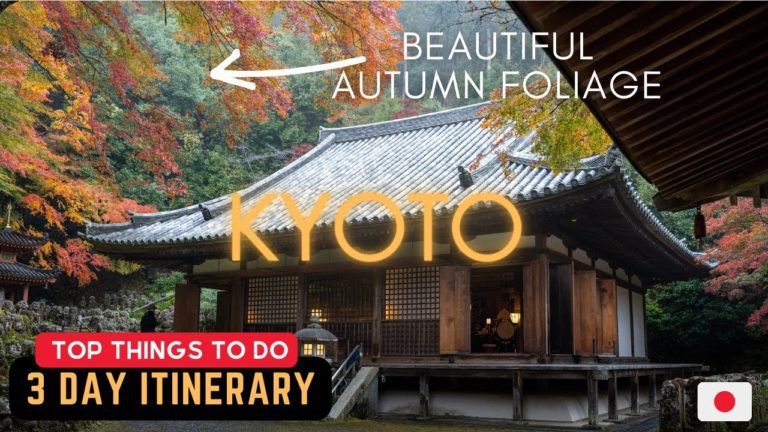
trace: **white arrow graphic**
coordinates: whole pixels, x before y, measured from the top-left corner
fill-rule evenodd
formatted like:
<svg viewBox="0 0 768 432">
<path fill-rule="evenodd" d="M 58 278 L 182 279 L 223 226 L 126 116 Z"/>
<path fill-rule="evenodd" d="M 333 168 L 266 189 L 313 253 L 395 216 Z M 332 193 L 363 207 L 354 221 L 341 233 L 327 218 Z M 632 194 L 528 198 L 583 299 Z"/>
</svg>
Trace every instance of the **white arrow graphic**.
<svg viewBox="0 0 768 432">
<path fill-rule="evenodd" d="M 245 71 L 227 70 L 226 68 L 240 57 L 240 49 L 234 49 L 231 55 L 210 71 L 210 78 L 218 80 L 231 84 L 252 90 L 256 87 L 254 83 L 240 79 L 238 78 L 254 78 L 277 77 L 304 74 L 341 68 L 362 63 L 366 61 L 366 56 L 360 56 L 324 64 L 320 64 L 293 68 L 255 71 Z"/>
</svg>

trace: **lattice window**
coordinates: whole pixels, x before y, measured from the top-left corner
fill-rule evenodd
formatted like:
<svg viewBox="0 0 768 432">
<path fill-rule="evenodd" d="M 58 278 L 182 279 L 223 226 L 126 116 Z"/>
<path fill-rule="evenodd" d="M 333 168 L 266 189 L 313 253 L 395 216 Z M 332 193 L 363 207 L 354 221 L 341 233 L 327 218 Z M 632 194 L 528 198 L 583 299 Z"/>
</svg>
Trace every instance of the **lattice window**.
<svg viewBox="0 0 768 432">
<path fill-rule="evenodd" d="M 387 269 L 385 273 L 385 303 L 384 320 L 439 320 L 439 267 L 417 267 L 413 268 Z"/>
<path fill-rule="evenodd" d="M 382 323 L 382 355 L 417 356 L 439 355 L 439 320 L 419 320 L 417 321 L 386 321 Z"/>
<path fill-rule="evenodd" d="M 280 323 L 278 324 L 246 324 L 244 327 L 244 331 L 249 332 L 283 332 L 294 333 L 296 329 L 295 323 Z"/>
<path fill-rule="evenodd" d="M 318 314 L 322 322 L 332 322 L 337 323 L 367 321 L 373 320 L 373 278 L 371 273 L 358 273 L 356 274 L 336 274 L 311 277 L 307 282 L 307 319 L 313 313 Z"/>
<path fill-rule="evenodd" d="M 362 344 L 364 353 L 371 352 L 371 343 L 372 321 L 360 321 L 356 322 L 336 322 L 324 323 L 323 327 L 338 337 L 339 358 L 345 358 L 357 344 Z"/>
<path fill-rule="evenodd" d="M 247 300 L 246 325 L 279 324 L 295 323 L 297 314 L 298 294 L 298 276 L 275 276 L 273 277 L 262 277 L 249 279 L 248 284 Z"/>
</svg>

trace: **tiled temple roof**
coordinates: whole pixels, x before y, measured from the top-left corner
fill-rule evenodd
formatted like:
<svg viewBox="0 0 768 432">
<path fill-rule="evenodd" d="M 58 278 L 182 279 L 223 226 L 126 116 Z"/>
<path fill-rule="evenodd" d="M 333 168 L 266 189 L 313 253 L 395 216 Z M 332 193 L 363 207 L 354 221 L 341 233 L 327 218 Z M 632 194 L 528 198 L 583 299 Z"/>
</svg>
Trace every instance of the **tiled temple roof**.
<svg viewBox="0 0 768 432">
<path fill-rule="evenodd" d="M 0 261 L 0 282 L 6 281 L 37 284 L 43 284 L 57 277 L 61 272 L 57 270 L 47 270 L 37 269 L 18 262 L 4 262 Z"/>
<path fill-rule="evenodd" d="M 0 233 L 0 248 L 8 248 L 20 250 L 33 250 L 45 245 L 48 241 L 48 237 L 34 237 L 16 231 L 8 227 L 4 227 Z"/>
<path fill-rule="evenodd" d="M 694 259 L 694 254 L 661 223 L 651 210 L 642 203 L 623 169 L 616 152 L 584 159 L 579 169 L 556 173 L 539 162 L 539 157 L 531 151 L 530 136 L 510 140 L 501 145 L 511 157 L 505 173 L 499 157 L 493 153 L 483 156 L 473 175 L 475 184 L 467 189 L 460 187 L 457 166 L 467 167 L 493 148 L 494 138 L 489 130 L 482 128 L 480 110 L 483 104 L 460 108 L 398 120 L 345 128 L 321 129 L 318 145 L 295 162 L 241 191 L 243 212 L 252 206 L 267 192 L 289 192 L 305 214 L 323 191 L 333 195 L 317 224 L 322 227 L 331 225 L 340 204 L 352 195 L 370 191 L 380 192 L 392 198 L 407 217 L 420 217 L 422 204 L 408 201 L 405 196 L 413 192 L 447 193 L 451 199 L 436 206 L 435 215 L 451 213 L 464 198 L 479 191 L 501 194 L 516 203 L 530 202 L 574 190 L 613 175 L 617 183 L 631 199 L 634 209 L 678 255 Z M 200 204 L 211 213 L 208 221 L 198 205 L 170 211 L 148 214 L 134 214 L 130 222 L 115 224 L 88 224 L 85 237 L 96 244 L 123 245 L 170 245 L 182 243 L 221 241 L 230 238 L 230 196 L 223 196 Z M 263 212 L 254 224 L 254 230 L 264 235 L 289 232 L 295 229 L 292 219 L 282 204 L 273 204 Z M 386 210 L 374 203 L 358 205 L 348 216 L 347 223 L 364 224 L 388 219 Z"/>
</svg>

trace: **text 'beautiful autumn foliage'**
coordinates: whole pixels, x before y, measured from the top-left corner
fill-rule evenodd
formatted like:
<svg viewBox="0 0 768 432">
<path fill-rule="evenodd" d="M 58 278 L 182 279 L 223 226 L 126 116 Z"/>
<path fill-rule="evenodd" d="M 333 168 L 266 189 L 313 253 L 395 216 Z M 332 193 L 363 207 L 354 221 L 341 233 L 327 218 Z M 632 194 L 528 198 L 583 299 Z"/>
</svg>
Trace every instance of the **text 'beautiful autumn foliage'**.
<svg viewBox="0 0 768 432">
<path fill-rule="evenodd" d="M 168 27 L 167 38 L 195 52 L 205 72 L 238 47 L 244 55 L 236 64 L 242 70 L 285 68 L 272 54 L 271 36 L 284 32 L 306 35 L 318 48 L 322 58 L 330 61 L 353 55 L 365 55 L 369 61 L 356 67 L 365 71 L 391 68 L 397 63 L 398 24 L 393 3 L 333 3 L 308 1 L 304 2 L 165 2 L 156 4 L 75 2 L 50 2 L 3 4 L 0 16 L 0 202 L 14 202 L 25 223 L 22 229 L 33 234 L 50 233 L 54 242 L 39 253 L 35 260 L 45 267 L 59 266 L 66 274 L 81 284 L 93 281 L 96 269 L 108 267 L 108 260 L 94 255 L 76 235 L 85 221 L 114 222 L 125 220 L 129 211 L 153 211 L 121 195 L 114 167 L 127 161 L 135 163 L 145 172 L 145 179 L 169 197 L 184 197 L 187 192 L 180 170 L 184 140 L 190 130 L 222 129 L 222 138 L 233 148 L 255 122 L 266 121 L 270 112 L 284 115 L 292 109 L 292 96 L 281 79 L 259 79 L 253 92 L 211 81 L 202 73 L 199 82 L 213 90 L 210 104 L 175 110 L 165 104 L 158 88 L 174 79 L 158 67 L 161 60 L 134 23 L 137 19 L 154 20 Z"/>
</svg>

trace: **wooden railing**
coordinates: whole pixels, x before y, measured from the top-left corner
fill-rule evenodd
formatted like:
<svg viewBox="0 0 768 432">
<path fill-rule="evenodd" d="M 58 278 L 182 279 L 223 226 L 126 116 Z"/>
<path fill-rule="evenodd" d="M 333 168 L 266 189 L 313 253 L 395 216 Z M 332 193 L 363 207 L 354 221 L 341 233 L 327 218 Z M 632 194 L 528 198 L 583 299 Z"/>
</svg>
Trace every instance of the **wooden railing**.
<svg viewBox="0 0 768 432">
<path fill-rule="evenodd" d="M 346 379 L 351 378 L 358 369 L 362 360 L 362 345 L 357 345 L 340 365 L 333 375 L 332 378 L 332 388 L 331 392 L 332 396 L 335 396 L 339 390 L 343 390 L 347 384 Z"/>
</svg>

